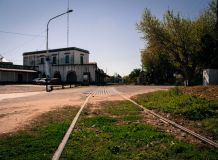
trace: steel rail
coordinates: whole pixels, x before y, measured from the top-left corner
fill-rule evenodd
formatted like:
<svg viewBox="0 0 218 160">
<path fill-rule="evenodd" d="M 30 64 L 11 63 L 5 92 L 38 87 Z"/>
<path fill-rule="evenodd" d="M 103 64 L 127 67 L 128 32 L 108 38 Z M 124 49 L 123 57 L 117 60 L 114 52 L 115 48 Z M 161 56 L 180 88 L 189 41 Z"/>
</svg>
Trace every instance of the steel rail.
<svg viewBox="0 0 218 160">
<path fill-rule="evenodd" d="M 176 123 L 175 122 L 168 119 L 150 110 L 145 108 L 141 105 L 129 98 L 123 95 L 118 91 L 114 88 L 114 91 L 118 94 L 123 98 L 131 102 L 144 110 L 144 112 L 147 112 L 155 116 L 156 117 L 157 117 L 162 121 L 166 122 L 177 128 L 178 128 L 183 131 L 197 138 L 202 141 L 207 143 L 217 148 L 218 148 L 218 143 L 215 142 L 197 133 Z"/>
<path fill-rule="evenodd" d="M 72 122 L 66 133 L 64 137 L 59 145 L 58 149 L 55 152 L 52 158 L 52 160 L 59 160 L 59 159 L 66 144 L 72 132 L 79 117 L 82 111 L 88 102 L 93 93 L 90 93 L 82 105 L 80 109 L 77 113 Z"/>
</svg>

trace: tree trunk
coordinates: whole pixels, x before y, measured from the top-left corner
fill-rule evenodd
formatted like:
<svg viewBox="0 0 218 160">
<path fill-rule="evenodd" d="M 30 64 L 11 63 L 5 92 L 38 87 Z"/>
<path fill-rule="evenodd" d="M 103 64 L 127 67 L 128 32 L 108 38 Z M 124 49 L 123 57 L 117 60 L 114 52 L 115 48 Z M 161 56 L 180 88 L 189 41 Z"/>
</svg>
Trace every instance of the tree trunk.
<svg viewBox="0 0 218 160">
<path fill-rule="evenodd" d="M 195 71 L 195 67 L 184 67 L 183 70 L 184 84 L 184 86 L 189 86 L 191 83 L 193 79 Z"/>
</svg>

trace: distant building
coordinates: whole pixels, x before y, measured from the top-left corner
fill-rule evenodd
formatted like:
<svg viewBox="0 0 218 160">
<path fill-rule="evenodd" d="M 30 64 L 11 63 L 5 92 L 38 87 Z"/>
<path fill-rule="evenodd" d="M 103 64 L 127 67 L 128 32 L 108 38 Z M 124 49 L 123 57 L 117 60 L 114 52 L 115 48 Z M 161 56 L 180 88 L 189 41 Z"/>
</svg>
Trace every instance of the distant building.
<svg viewBox="0 0 218 160">
<path fill-rule="evenodd" d="M 217 85 L 218 83 L 218 69 L 204 69 L 203 72 L 203 85 L 207 86 L 208 85 Z"/>
<path fill-rule="evenodd" d="M 102 70 L 98 68 L 97 63 L 90 63 L 89 60 L 89 55 L 90 55 L 89 51 L 82 49 L 74 47 L 68 47 L 70 48 L 65 48 L 53 49 L 49 50 L 49 52 L 47 55 L 46 50 L 31 52 L 29 52 L 23 53 L 23 65 L 26 66 L 37 68 L 38 73 L 38 77 L 44 77 L 48 76 L 50 78 L 59 78 L 62 82 L 71 83 L 103 83 L 105 79 L 106 75 Z"/>
<path fill-rule="evenodd" d="M 21 65 L 13 65 L 13 63 L 8 61 L 4 57 L 0 55 L 0 84 L 11 83 L 26 83 L 32 81 L 33 78 L 37 75 L 37 71 L 32 67 L 25 67 Z"/>
</svg>

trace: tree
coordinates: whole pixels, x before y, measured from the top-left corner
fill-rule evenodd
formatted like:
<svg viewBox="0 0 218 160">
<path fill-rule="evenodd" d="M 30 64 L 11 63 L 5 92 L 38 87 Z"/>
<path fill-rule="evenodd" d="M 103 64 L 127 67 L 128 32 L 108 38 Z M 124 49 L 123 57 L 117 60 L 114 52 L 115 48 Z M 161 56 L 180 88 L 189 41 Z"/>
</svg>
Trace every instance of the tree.
<svg viewBox="0 0 218 160">
<path fill-rule="evenodd" d="M 118 73 L 114 73 L 114 74 L 115 75 L 111 76 L 110 81 L 113 83 L 121 83 L 122 82 L 122 78 Z"/>
<path fill-rule="evenodd" d="M 174 77 L 173 75 L 175 71 L 174 68 L 170 62 L 169 63 L 168 57 L 167 57 L 163 54 L 157 53 L 154 51 L 150 51 L 150 47 L 146 49 L 141 51 L 141 58 L 143 70 L 145 71 L 145 83 L 163 84 L 166 83 L 174 83 Z"/>
<path fill-rule="evenodd" d="M 138 76 L 139 77 L 141 70 L 142 69 L 133 69 L 133 70 L 129 75 L 129 82 L 131 83 L 135 83 L 136 85 L 137 81 Z"/>
<path fill-rule="evenodd" d="M 192 82 L 195 76 L 200 73 L 200 66 L 199 62 L 205 60 L 203 55 L 202 42 L 202 37 L 205 37 L 205 35 L 213 35 L 212 31 L 211 26 L 213 26 L 214 20 L 210 13 L 211 8 L 206 11 L 199 17 L 193 20 L 186 18 L 181 17 L 180 14 L 174 14 L 174 12 L 169 10 L 164 14 L 163 20 L 160 20 L 151 14 L 150 10 L 146 9 L 143 16 L 142 20 L 137 24 L 137 28 L 144 34 L 143 38 L 147 42 L 147 46 L 145 49 L 146 52 L 143 54 L 147 54 L 146 58 L 154 59 L 153 57 L 157 58 L 166 57 L 166 61 L 172 65 L 178 73 L 182 74 L 187 85 L 190 82 Z M 210 47 L 205 43 L 206 48 Z M 210 56 L 208 62 L 212 60 Z M 143 60 L 142 58 L 142 62 L 150 60 Z M 154 65 L 157 61 L 152 64 Z M 147 68 L 149 66 L 146 64 Z"/>
</svg>

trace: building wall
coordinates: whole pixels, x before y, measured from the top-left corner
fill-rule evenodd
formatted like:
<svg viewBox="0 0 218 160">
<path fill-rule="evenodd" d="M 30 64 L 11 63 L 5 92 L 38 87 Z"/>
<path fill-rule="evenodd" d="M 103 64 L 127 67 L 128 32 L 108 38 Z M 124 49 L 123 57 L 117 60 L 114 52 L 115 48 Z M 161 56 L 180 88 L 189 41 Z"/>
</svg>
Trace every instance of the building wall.
<svg viewBox="0 0 218 160">
<path fill-rule="evenodd" d="M 32 80 L 35 76 L 35 74 L 34 73 L 22 72 L 6 71 L 0 71 L 0 81 L 1 83 L 6 82 L 11 82 L 15 83 L 16 82 L 20 83 L 31 82 Z"/>
<path fill-rule="evenodd" d="M 88 64 L 89 62 L 89 54 L 84 52 L 73 50 L 70 51 L 67 51 L 51 52 L 47 54 L 47 53 L 34 54 L 30 55 L 24 55 L 23 58 L 23 62 L 24 66 L 39 66 L 43 64 L 42 58 L 44 58 L 44 59 L 48 57 L 49 58 L 49 62 L 53 64 L 54 63 L 53 60 L 54 60 L 53 57 L 56 57 L 56 64 L 82 64 L 81 63 L 80 57 L 83 56 L 83 64 Z M 66 62 L 66 58 L 67 54 L 69 56 L 69 60 L 68 63 Z"/>
<path fill-rule="evenodd" d="M 78 82 L 83 82 L 83 75 L 86 73 L 90 73 L 90 82 L 94 83 L 96 80 L 96 76 L 95 74 L 97 69 L 97 65 L 93 64 L 94 65 L 53 65 L 51 68 L 51 77 L 54 77 L 54 74 L 58 72 L 59 72 L 61 76 L 61 80 L 63 81 L 67 81 L 67 76 L 70 72 L 74 72 L 76 73 L 77 81 Z"/>
</svg>

